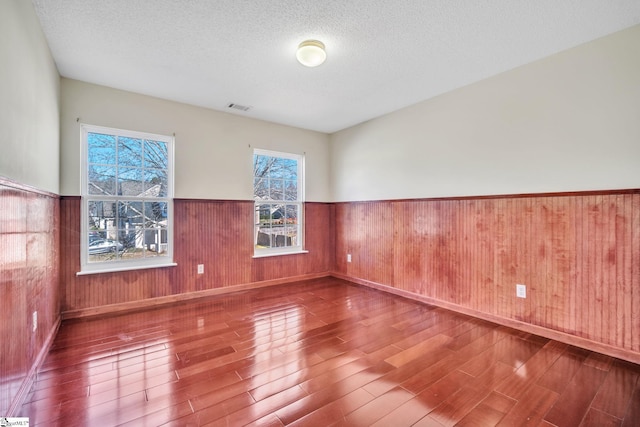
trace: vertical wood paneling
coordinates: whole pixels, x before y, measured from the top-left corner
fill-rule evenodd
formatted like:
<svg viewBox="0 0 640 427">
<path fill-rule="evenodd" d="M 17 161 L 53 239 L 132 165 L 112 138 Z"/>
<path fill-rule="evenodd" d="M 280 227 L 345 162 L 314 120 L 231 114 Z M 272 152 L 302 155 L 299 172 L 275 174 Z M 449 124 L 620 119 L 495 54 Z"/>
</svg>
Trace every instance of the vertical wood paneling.
<svg viewBox="0 0 640 427">
<path fill-rule="evenodd" d="M 254 282 L 279 279 L 287 276 L 291 277 L 332 271 L 334 262 L 333 247 L 335 239 L 335 231 L 333 219 L 333 210 L 331 205 L 326 203 L 305 203 L 304 209 L 305 227 L 304 246 L 308 253 L 284 256 L 257 258 L 251 261 L 248 269 L 252 274 L 249 281 Z M 251 244 L 251 235 L 249 235 L 249 260 L 253 254 L 253 248 Z M 253 206 L 251 202 L 250 207 L 252 212 Z"/>
<path fill-rule="evenodd" d="M 640 198 L 640 191 L 617 192 L 436 200 L 423 200 L 340 203 L 336 205 L 336 271 L 342 275 L 389 286 L 477 311 L 566 333 L 622 349 L 640 353 Z M 527 285 L 527 299 L 515 298 L 515 286 L 518 282 Z M 353 263 L 344 262 L 347 253 L 352 253 Z M 392 250 L 378 250 L 385 246 Z"/>
<path fill-rule="evenodd" d="M 47 337 L 56 326 L 59 316 L 59 276 L 58 272 L 59 220 L 58 198 L 2 180 L 0 184 L 0 300 L 2 304 L 2 320 L 0 324 L 0 336 L 2 340 L 2 348 L 0 356 L 0 414 L 7 415 L 35 363 L 39 354 L 46 345 Z M 37 310 L 37 329 L 33 331 L 32 314 Z"/>
<path fill-rule="evenodd" d="M 332 206 L 322 203 L 305 203 L 306 233 L 305 247 L 310 253 L 303 254 L 253 259 L 253 232 L 252 227 L 253 201 L 174 200 L 174 257 L 177 267 L 158 268 L 143 270 L 76 276 L 80 268 L 80 197 L 62 197 L 61 204 L 63 222 L 62 249 L 65 256 L 62 261 L 62 282 L 64 286 L 63 312 L 130 302 L 137 302 L 156 297 L 166 297 L 199 291 L 231 287 L 269 280 L 333 271 L 333 243 L 335 239 Z M 204 264 L 205 274 L 197 275 L 197 264 Z"/>
<path fill-rule="evenodd" d="M 587 268 L 584 257 L 580 256 L 589 246 L 587 230 L 583 215 L 586 208 L 586 197 L 580 197 L 576 202 L 574 216 L 576 219 L 576 232 L 575 237 L 576 247 L 576 251 L 574 255 L 574 260 L 576 267 L 576 279 L 571 293 L 572 307 L 570 314 L 574 319 L 569 320 L 570 322 L 575 319 L 571 332 L 581 337 L 581 327 L 585 324 L 584 313 L 589 310 L 581 304 L 586 298 L 588 289 L 582 286 L 588 277 Z"/>
<path fill-rule="evenodd" d="M 391 202 L 367 203 L 336 204 L 336 218 L 340 218 L 336 223 L 336 261 L 339 271 L 343 271 L 352 276 L 368 280 L 378 280 L 382 278 L 387 283 L 393 283 L 394 229 L 394 221 L 393 206 Z M 347 257 L 348 253 L 352 254 L 352 262 L 347 264 Z"/>
<path fill-rule="evenodd" d="M 630 203 L 631 207 L 630 211 L 625 211 L 625 215 L 632 217 L 630 227 L 632 231 L 630 241 L 626 241 L 631 249 L 630 262 L 631 272 L 630 276 L 625 284 L 629 283 L 628 292 L 625 292 L 625 296 L 631 301 L 631 310 L 630 317 L 633 321 L 629 324 L 624 323 L 630 330 L 630 338 L 628 341 L 632 348 L 640 348 L 640 334 L 638 333 L 640 322 L 640 240 L 640 197 L 635 196 Z"/>
<path fill-rule="evenodd" d="M 253 204 L 249 202 L 225 201 L 175 201 L 175 259 L 178 264 L 177 279 L 180 284 L 179 293 L 229 286 L 250 282 L 250 265 L 253 248 L 252 243 L 251 216 L 253 212 Z M 204 264 L 206 274 L 196 275 L 197 264 Z"/>
</svg>

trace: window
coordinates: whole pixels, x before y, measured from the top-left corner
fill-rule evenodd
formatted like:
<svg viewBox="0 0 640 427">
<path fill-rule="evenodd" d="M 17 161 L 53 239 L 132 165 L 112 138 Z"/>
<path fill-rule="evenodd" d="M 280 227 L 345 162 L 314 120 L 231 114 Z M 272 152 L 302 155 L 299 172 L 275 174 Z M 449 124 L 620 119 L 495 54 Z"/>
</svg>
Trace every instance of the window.
<svg viewBox="0 0 640 427">
<path fill-rule="evenodd" d="M 82 125 L 82 210 L 81 273 L 134 269 L 161 266 L 173 265 L 172 257 L 173 137 L 84 125 Z"/>
<path fill-rule="evenodd" d="M 304 157 L 299 155 L 255 149 L 253 159 L 253 183 L 255 207 L 254 218 L 255 231 L 254 238 L 255 256 L 263 256 L 297 252 L 303 252 L 303 171 Z"/>
</svg>

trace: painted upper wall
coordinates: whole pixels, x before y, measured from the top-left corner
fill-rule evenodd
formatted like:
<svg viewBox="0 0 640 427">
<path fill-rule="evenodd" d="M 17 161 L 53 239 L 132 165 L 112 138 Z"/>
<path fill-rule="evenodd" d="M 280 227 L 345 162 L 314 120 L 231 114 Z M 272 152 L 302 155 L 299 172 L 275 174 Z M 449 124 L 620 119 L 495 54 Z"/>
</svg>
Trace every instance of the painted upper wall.
<svg viewBox="0 0 640 427">
<path fill-rule="evenodd" d="M 31 2 L 18 0 L 2 0 L 0 7 L 0 175 L 23 184 L 54 193 L 59 193 L 59 106 L 60 78 Z"/>
<path fill-rule="evenodd" d="M 61 194 L 66 195 L 80 195 L 80 123 L 175 136 L 175 198 L 238 200 L 249 200 L 253 199 L 252 186 L 252 155 L 255 148 L 305 154 L 306 174 L 306 201 L 330 202 L 329 175 L 329 135 L 266 122 L 203 108 L 63 78 L 61 86 Z"/>
<path fill-rule="evenodd" d="M 640 25 L 555 55 L 334 134 L 331 138 L 332 192 L 335 201 L 371 200 L 530 193 L 612 189 L 640 188 Z"/>
</svg>

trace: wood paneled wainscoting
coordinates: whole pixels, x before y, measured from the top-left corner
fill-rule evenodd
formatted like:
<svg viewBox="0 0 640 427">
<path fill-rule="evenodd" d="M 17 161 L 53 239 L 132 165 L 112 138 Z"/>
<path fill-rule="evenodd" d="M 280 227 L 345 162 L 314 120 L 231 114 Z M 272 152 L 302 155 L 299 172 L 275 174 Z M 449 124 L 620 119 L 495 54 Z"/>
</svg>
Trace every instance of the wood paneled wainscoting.
<svg viewBox="0 0 640 427">
<path fill-rule="evenodd" d="M 0 300 L 2 304 L 0 327 L 1 348 L 0 353 L 0 416 L 10 416 L 16 413 L 33 382 L 37 368 L 44 359 L 60 322 L 59 309 L 59 255 L 59 197 L 0 177 Z"/>
<path fill-rule="evenodd" d="M 80 214 L 81 198 L 73 196 L 61 198 L 62 233 L 61 244 L 63 255 L 61 273 L 63 288 L 62 307 L 63 317 L 76 317 L 125 310 L 209 295 L 282 283 L 307 278 L 326 276 L 333 269 L 334 261 L 334 209 L 332 204 L 305 202 L 305 247 L 309 253 L 253 259 L 253 230 L 251 224 L 254 206 L 253 201 L 231 201 L 174 199 L 174 259 L 178 266 L 172 267 L 77 276 L 80 266 Z M 205 274 L 196 274 L 198 264 L 204 264 Z"/>
<path fill-rule="evenodd" d="M 640 190 L 489 197 L 336 203 L 336 276 L 514 327 L 632 361 L 640 364 Z M 516 284 L 526 284 L 526 299 L 516 298 Z M 351 254 L 352 262 L 347 263 L 347 254 Z"/>
</svg>

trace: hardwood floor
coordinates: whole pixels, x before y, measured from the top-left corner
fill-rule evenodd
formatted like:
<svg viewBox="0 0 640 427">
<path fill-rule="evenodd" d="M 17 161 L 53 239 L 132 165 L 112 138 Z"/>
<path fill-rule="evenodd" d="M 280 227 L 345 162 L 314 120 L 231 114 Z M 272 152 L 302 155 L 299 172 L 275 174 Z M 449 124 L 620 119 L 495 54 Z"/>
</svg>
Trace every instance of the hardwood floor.
<svg viewBox="0 0 640 427">
<path fill-rule="evenodd" d="M 331 277 L 200 300 L 126 315 L 64 322 L 20 415 L 29 417 L 32 426 L 160 426 L 238 425 L 351 426 L 494 426 L 640 426 L 640 366 L 346 282 Z"/>
</svg>

